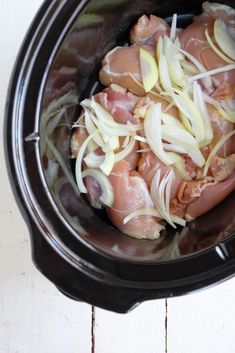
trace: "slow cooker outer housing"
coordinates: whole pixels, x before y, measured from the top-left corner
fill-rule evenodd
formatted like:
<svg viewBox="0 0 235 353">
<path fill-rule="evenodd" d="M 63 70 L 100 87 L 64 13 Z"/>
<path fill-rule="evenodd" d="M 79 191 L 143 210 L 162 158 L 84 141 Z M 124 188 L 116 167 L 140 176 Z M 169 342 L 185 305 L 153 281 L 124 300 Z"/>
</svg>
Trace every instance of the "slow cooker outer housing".
<svg viewBox="0 0 235 353">
<path fill-rule="evenodd" d="M 44 2 L 29 31 L 19 54 L 12 77 L 6 106 L 5 125 L 5 149 L 9 175 L 16 199 L 30 230 L 33 260 L 38 269 L 64 293 L 71 298 L 84 301 L 103 308 L 119 312 L 126 312 L 139 303 L 145 300 L 181 295 L 219 282 L 233 275 L 234 271 L 235 239 L 231 232 L 227 238 L 204 249 L 174 259 L 154 260 L 154 253 L 148 258 L 121 256 L 113 256 L 93 245 L 79 234 L 74 238 L 74 230 L 55 202 L 46 181 L 40 155 L 40 117 L 42 98 L 48 75 L 62 42 L 80 15 L 95 11 L 101 11 L 104 23 L 112 20 L 112 14 L 118 13 L 120 18 L 116 19 L 123 25 L 112 33 L 113 38 L 119 35 L 124 38 L 130 27 L 140 14 L 154 12 L 163 17 L 169 17 L 176 12 L 182 15 L 183 22 L 200 12 L 201 1 L 166 1 L 162 4 L 157 1 L 130 1 L 126 0 L 112 1 L 55 1 Z M 226 219 L 226 213 L 230 212 L 229 223 L 235 223 L 234 216 L 235 195 L 231 195 L 218 210 L 221 220 Z M 90 220 L 95 223 L 97 217 L 85 212 L 79 217 L 84 217 L 84 224 Z M 209 228 L 214 221 L 213 215 L 203 219 L 203 228 Z M 86 80 L 81 80 L 80 89 L 86 91 L 86 84 L 89 80 L 89 75 Z M 117 231 L 117 244 L 120 235 L 125 242 L 126 236 Z M 97 228 L 100 232 L 101 223 L 97 219 Z M 234 0 L 226 3 L 234 7 Z M 136 244 L 134 240 L 130 240 L 130 244 Z M 96 37 L 93 46 L 97 46 Z M 106 53 L 101 51 L 100 57 Z M 112 229 L 112 237 L 116 231 Z M 98 43 L 100 48 L 103 43 Z"/>
</svg>

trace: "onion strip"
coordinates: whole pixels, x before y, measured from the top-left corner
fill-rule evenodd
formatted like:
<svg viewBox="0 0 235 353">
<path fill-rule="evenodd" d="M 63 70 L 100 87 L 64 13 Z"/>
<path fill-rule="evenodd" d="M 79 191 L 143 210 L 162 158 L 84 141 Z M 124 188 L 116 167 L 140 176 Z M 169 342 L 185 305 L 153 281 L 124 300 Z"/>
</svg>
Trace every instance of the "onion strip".
<svg viewBox="0 0 235 353">
<path fill-rule="evenodd" d="M 232 130 L 232 131 L 221 138 L 214 147 L 210 153 L 206 162 L 203 172 L 203 176 L 205 177 L 207 175 L 212 159 L 213 158 L 224 143 L 235 134 L 235 130 Z"/>
</svg>

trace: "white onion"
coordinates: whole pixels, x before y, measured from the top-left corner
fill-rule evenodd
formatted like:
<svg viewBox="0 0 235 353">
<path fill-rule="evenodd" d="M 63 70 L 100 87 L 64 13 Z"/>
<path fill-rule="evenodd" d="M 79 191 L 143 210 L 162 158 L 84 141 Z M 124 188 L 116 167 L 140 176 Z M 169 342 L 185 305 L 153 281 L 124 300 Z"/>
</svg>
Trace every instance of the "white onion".
<svg viewBox="0 0 235 353">
<path fill-rule="evenodd" d="M 164 164 L 168 165 L 173 164 L 173 162 L 172 158 L 170 158 L 168 153 L 163 150 L 162 138 L 161 133 L 161 105 L 162 104 L 158 103 L 157 104 L 153 104 L 148 110 L 144 121 L 144 128 L 145 134 L 147 141 L 153 152 Z"/>
<path fill-rule="evenodd" d="M 214 36 L 217 43 L 223 52 L 227 55 L 234 60 L 235 60 L 235 42 L 227 29 L 225 24 L 223 20 L 219 19 L 216 19 L 214 23 Z"/>
<path fill-rule="evenodd" d="M 101 193 L 100 200 L 102 203 L 103 204 L 109 207 L 111 207 L 113 204 L 114 200 L 114 196 L 112 184 L 110 182 L 107 176 L 103 174 L 100 170 L 92 169 L 86 169 L 86 170 L 82 172 L 82 177 L 90 176 L 94 178 L 98 183 L 101 189 Z"/>
<path fill-rule="evenodd" d="M 233 64 L 231 64 L 220 67 L 215 69 L 209 70 L 205 72 L 198 74 L 189 78 L 188 79 L 189 82 L 191 82 L 208 77 L 214 75 L 225 72 L 230 71 L 235 69 L 235 63 Z"/>
<path fill-rule="evenodd" d="M 206 176 L 208 172 L 212 159 L 213 158 L 224 143 L 235 134 L 235 130 L 233 130 L 221 138 L 214 147 L 210 153 L 206 162 L 203 173 L 203 176 Z"/>
<path fill-rule="evenodd" d="M 177 23 L 177 14 L 174 14 L 172 20 L 171 28 L 170 33 L 170 40 L 173 41 L 174 41 L 176 37 Z"/>
<path fill-rule="evenodd" d="M 84 141 L 79 150 L 76 159 L 75 170 L 75 174 L 78 187 L 81 193 L 87 193 L 87 190 L 83 182 L 82 173 L 82 163 L 84 155 L 85 152 L 89 142 L 97 135 L 98 131 L 99 130 L 96 130 Z"/>
<path fill-rule="evenodd" d="M 223 60 L 227 63 L 234 63 L 232 62 L 234 61 L 229 58 L 218 49 L 213 43 L 208 33 L 208 31 L 206 28 L 205 34 L 207 41 L 213 51 Z"/>
<path fill-rule="evenodd" d="M 123 224 L 126 224 L 132 220 L 133 218 L 141 216 L 149 216 L 154 217 L 161 218 L 161 216 L 157 210 L 158 209 L 152 208 L 142 208 L 144 209 L 139 209 L 133 212 L 127 216 L 123 219 Z"/>
<path fill-rule="evenodd" d="M 148 92 L 152 90 L 158 80 L 158 69 L 157 64 L 153 56 L 147 51 L 141 48 L 140 51 L 140 60 L 141 74 L 144 87 L 145 91 Z"/>
</svg>

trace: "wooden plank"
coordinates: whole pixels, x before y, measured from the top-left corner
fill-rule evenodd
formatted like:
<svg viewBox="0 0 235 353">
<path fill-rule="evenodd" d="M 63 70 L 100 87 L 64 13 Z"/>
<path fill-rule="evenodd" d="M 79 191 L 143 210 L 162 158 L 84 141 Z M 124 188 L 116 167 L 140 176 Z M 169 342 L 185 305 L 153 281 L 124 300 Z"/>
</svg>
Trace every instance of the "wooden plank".
<svg viewBox="0 0 235 353">
<path fill-rule="evenodd" d="M 91 352 L 91 306 L 71 301 L 64 296 L 34 268 L 31 259 L 31 254 L 28 231 L 17 208 L 10 188 L 7 174 L 4 165 L 3 142 L 0 138 L 0 161 L 1 165 L 0 182 L 0 255 L 1 264 L 0 269 L 0 353 L 7 353 L 77 353 L 86 353 Z M 42 0 L 0 0 L 0 7 L 1 19 L 0 46 L 2 50 L 0 61 L 0 137 L 3 132 L 3 113 L 7 87 L 15 58 L 26 31 Z"/>
<path fill-rule="evenodd" d="M 196 353 L 200 352 L 227 353 L 234 351 L 235 345 L 234 323 L 235 311 L 234 299 L 235 293 L 235 278 L 224 283 L 206 290 L 201 291 L 197 293 L 181 297 L 168 300 L 167 342 L 167 353 Z"/>
<path fill-rule="evenodd" d="M 127 314 L 114 314 L 101 309 L 96 309 L 95 314 L 94 339 L 95 353 L 122 353 L 126 352 L 141 353 L 165 353 L 165 300 L 158 300 L 154 301 L 150 301 L 142 304 L 131 312 Z"/>
</svg>

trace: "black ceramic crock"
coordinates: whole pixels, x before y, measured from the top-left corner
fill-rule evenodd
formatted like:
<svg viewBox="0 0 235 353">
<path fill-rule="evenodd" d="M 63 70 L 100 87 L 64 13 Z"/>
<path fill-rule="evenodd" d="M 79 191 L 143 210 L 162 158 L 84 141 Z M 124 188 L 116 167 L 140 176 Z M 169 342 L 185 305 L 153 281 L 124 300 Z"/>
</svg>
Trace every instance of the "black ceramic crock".
<svg viewBox="0 0 235 353">
<path fill-rule="evenodd" d="M 201 1 L 189 0 L 167 0 L 163 1 L 137 0 L 95 0 L 87 1 L 69 0 L 65 1 L 49 0 L 44 2 L 27 35 L 18 57 L 12 77 L 7 102 L 5 120 L 5 149 L 9 175 L 16 199 L 30 230 L 33 260 L 38 269 L 65 294 L 73 299 L 85 301 L 94 305 L 118 312 L 126 312 L 142 301 L 185 294 L 221 281 L 232 276 L 235 270 L 235 193 L 231 194 L 226 200 L 209 213 L 191 223 L 187 227 L 175 230 L 167 229 L 159 241 L 137 240 L 127 237 L 110 224 L 104 210 L 98 211 L 90 207 L 85 198 L 80 196 L 74 180 L 73 165 L 70 154 L 71 123 L 77 119 L 79 111 L 76 101 L 88 96 L 101 88 L 98 82 L 98 73 L 102 59 L 106 52 L 115 46 L 125 44 L 128 40 L 128 34 L 131 26 L 141 14 L 156 14 L 166 19 L 170 24 L 172 13 L 178 13 L 179 25 L 184 26 L 190 23 L 193 16 L 201 12 Z M 226 4 L 235 7 L 235 1 L 227 1 Z"/>
</svg>

